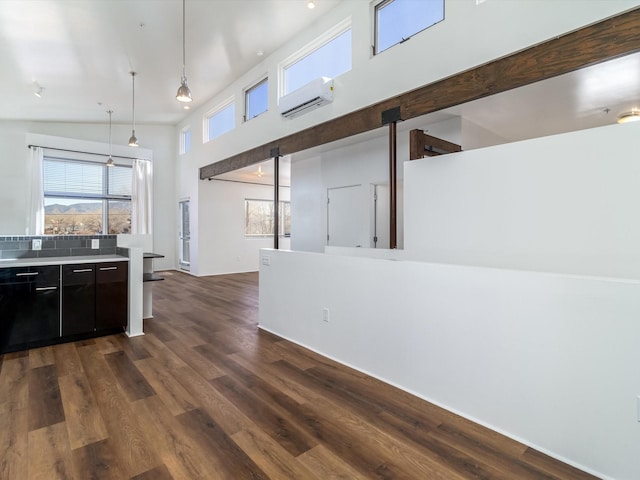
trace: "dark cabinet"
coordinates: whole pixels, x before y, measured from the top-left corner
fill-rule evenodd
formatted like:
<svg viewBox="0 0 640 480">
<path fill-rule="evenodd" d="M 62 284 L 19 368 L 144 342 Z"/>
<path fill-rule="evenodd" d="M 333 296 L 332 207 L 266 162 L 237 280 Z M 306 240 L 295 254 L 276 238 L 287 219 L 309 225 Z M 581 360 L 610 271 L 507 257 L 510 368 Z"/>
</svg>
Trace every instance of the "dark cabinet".
<svg viewBox="0 0 640 480">
<path fill-rule="evenodd" d="M 66 336 L 120 330 L 126 328 L 128 313 L 128 264 L 124 262 L 107 262 L 95 264 L 63 265 L 62 325 L 62 335 Z"/>
<path fill-rule="evenodd" d="M 0 269 L 0 353 L 44 345 L 52 342 L 60 337 L 60 266 L 49 266 L 14 267 Z"/>
<path fill-rule="evenodd" d="M 62 265 L 62 335 L 66 336 L 94 332 L 95 328 L 96 294 L 96 266 L 91 264 Z"/>
<path fill-rule="evenodd" d="M 96 329 L 100 331 L 120 328 L 125 329 L 128 319 L 128 263 L 124 262 L 113 262 L 111 263 L 103 263 L 96 265 L 97 269 L 96 274 Z"/>
</svg>

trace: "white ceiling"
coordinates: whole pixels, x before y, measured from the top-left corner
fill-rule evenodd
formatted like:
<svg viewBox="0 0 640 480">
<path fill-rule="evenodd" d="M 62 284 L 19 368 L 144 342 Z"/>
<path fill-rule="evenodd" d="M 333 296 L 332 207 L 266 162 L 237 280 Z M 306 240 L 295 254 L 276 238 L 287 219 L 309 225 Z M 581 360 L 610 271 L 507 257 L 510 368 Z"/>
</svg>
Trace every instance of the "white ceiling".
<svg viewBox="0 0 640 480">
<path fill-rule="evenodd" d="M 0 107 L 0 120 L 24 120 L 74 122 L 108 122 L 107 108 L 113 109 L 113 123 L 131 122 L 131 70 L 136 71 L 136 120 L 141 123 L 177 124 L 187 113 L 175 98 L 182 70 L 182 0 L 0 0 L 0 89 L 5 92 Z M 316 0 L 316 9 L 307 9 L 307 0 L 186 0 L 186 61 L 188 82 L 194 98 L 191 108 L 196 108 L 261 61 L 258 50 L 266 56 L 338 4 L 340 0 Z M 41 99 L 34 95 L 34 81 L 45 88 Z"/>
</svg>

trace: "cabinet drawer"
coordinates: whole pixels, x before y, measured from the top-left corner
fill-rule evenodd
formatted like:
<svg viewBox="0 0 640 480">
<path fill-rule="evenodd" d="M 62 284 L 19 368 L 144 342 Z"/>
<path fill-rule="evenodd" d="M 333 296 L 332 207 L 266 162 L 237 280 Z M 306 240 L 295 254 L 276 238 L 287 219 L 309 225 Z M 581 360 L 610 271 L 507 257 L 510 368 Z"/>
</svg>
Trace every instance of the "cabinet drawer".
<svg viewBox="0 0 640 480">
<path fill-rule="evenodd" d="M 67 265 L 62 265 L 62 271 L 63 285 L 66 286 L 77 285 L 81 285 L 94 282 L 96 266 L 93 264 L 71 264 Z"/>
<path fill-rule="evenodd" d="M 46 266 L 13 267 L 7 268 L 0 268 L 0 283 L 27 283 L 34 282 L 40 285 L 48 284 L 53 285 L 58 285 L 60 274 L 60 267 L 57 265 L 50 265 Z"/>
<path fill-rule="evenodd" d="M 96 264 L 96 275 L 100 282 L 120 282 L 127 281 L 128 277 L 128 264 L 125 262 L 105 262 L 103 263 Z"/>
</svg>

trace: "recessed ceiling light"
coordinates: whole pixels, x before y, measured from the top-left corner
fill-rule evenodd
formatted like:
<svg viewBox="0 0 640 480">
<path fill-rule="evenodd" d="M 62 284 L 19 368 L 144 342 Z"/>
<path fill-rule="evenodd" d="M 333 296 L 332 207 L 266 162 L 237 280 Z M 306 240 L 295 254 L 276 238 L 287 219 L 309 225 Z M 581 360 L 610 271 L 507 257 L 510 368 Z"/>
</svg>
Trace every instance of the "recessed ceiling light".
<svg viewBox="0 0 640 480">
<path fill-rule="evenodd" d="M 309 0 L 307 4 L 307 6 L 309 9 L 313 9 L 315 8 L 315 4 L 313 0 Z"/>
<path fill-rule="evenodd" d="M 640 111 L 634 109 L 634 110 L 624 113 L 619 116 L 617 120 L 617 123 L 626 123 L 631 122 L 640 121 Z"/>
<path fill-rule="evenodd" d="M 190 108 L 190 106 L 188 105 L 184 105 L 183 108 L 185 110 L 189 110 Z"/>
<path fill-rule="evenodd" d="M 264 54 L 263 50 L 258 50 L 256 53 L 257 56 L 260 57 L 264 55 Z"/>
</svg>

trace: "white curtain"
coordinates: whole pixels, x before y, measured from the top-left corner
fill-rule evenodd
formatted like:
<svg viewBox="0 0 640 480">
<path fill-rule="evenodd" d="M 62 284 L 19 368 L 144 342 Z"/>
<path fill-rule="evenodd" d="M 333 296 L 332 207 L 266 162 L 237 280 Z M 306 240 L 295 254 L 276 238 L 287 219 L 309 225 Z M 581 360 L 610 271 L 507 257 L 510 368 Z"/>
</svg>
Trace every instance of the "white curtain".
<svg viewBox="0 0 640 480">
<path fill-rule="evenodd" d="M 42 235 L 44 232 L 44 201 L 43 197 L 44 193 L 43 188 L 43 149 L 39 147 L 30 147 L 27 169 L 29 170 L 30 184 L 28 191 L 27 206 L 26 235 Z"/>
<path fill-rule="evenodd" d="M 133 163 L 132 200 L 131 234 L 152 234 L 152 162 L 145 160 L 136 159 Z"/>
</svg>

